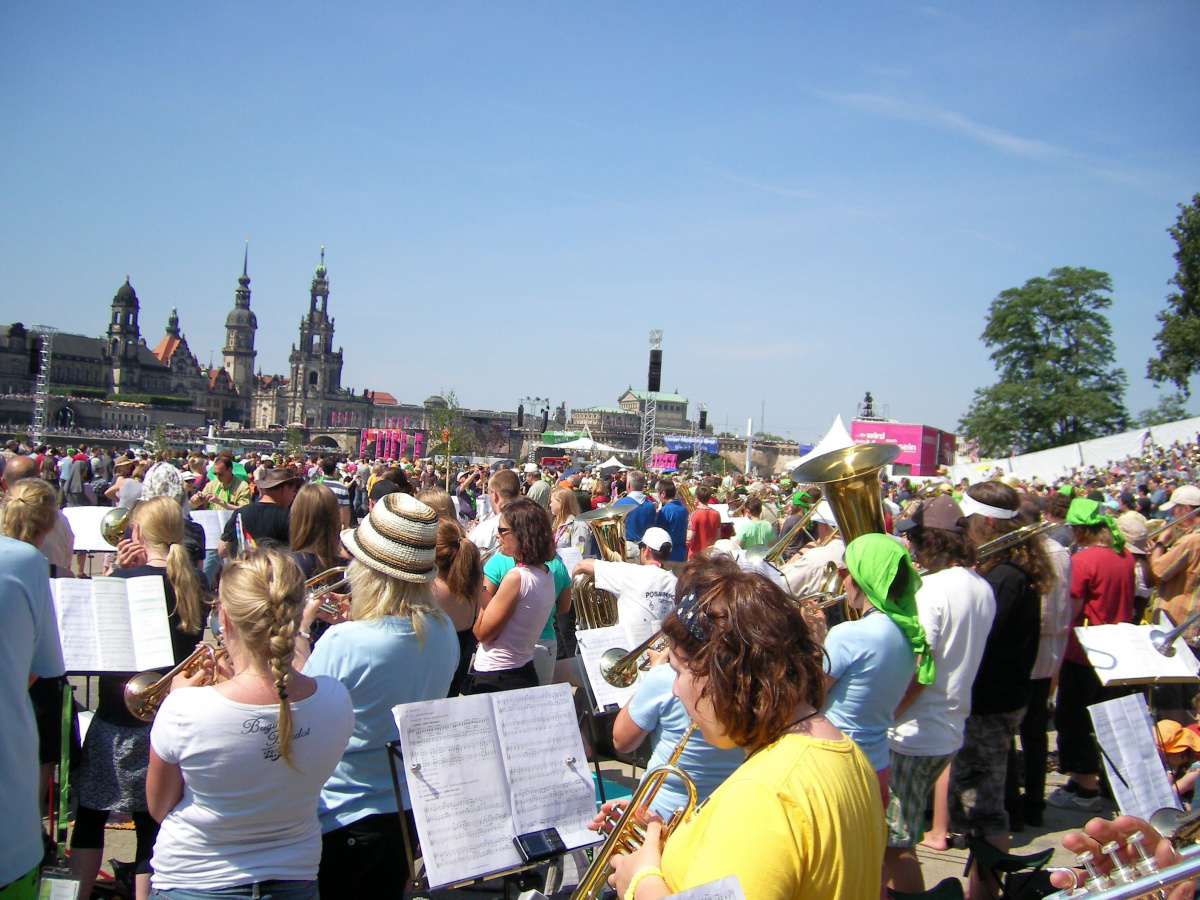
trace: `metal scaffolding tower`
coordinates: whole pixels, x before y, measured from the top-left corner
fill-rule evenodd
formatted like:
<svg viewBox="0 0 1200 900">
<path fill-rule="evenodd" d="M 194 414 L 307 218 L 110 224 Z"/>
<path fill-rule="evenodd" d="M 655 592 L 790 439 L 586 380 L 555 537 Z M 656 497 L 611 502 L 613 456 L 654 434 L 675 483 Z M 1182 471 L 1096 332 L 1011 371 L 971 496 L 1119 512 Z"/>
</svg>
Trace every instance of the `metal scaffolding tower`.
<svg viewBox="0 0 1200 900">
<path fill-rule="evenodd" d="M 35 402 L 31 440 L 36 444 L 41 443 L 46 430 L 48 401 L 49 395 L 53 337 L 59 331 L 51 326 L 35 325 L 30 329 L 31 333 L 41 337 L 40 356 L 40 364 L 36 384 Z"/>
<path fill-rule="evenodd" d="M 643 466 L 649 467 L 652 455 L 655 436 L 656 420 L 657 390 L 652 389 L 647 391 L 644 408 L 643 427 L 640 454 Z M 651 352 L 661 349 L 663 332 L 657 329 L 650 332 L 649 337 Z"/>
</svg>

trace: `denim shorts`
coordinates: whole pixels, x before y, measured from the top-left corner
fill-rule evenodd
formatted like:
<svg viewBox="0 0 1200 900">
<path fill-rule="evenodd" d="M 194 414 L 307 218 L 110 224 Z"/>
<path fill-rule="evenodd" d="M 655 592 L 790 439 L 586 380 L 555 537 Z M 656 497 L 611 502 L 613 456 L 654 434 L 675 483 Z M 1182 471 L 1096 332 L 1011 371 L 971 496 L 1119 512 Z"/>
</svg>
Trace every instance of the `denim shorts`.
<svg viewBox="0 0 1200 900">
<path fill-rule="evenodd" d="M 231 887 L 210 889 L 174 888 L 163 890 L 152 890 L 150 896 L 151 900 L 319 900 L 317 881 L 287 881 L 275 880 Z"/>
</svg>

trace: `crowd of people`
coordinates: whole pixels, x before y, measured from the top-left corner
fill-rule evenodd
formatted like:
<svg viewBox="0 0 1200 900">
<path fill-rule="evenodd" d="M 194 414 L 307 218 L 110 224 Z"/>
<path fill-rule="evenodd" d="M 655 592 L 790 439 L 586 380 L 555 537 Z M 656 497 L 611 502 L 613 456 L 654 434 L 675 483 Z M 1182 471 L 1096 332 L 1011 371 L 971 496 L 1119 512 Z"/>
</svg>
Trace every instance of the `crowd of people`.
<svg viewBox="0 0 1200 900">
<path fill-rule="evenodd" d="M 746 897 L 870 898 L 925 889 L 915 847 L 946 848 L 951 833 L 978 836 L 1006 851 L 1012 831 L 1040 823 L 1046 804 L 1088 814 L 1100 809 L 1101 766 L 1086 707 L 1121 692 L 1101 685 L 1073 633 L 1074 626 L 1136 621 L 1161 609 L 1178 623 L 1200 607 L 1200 445 L 1149 448 L 1141 458 L 1047 480 L 998 474 L 974 484 L 904 478 L 880 484 L 884 530 L 845 540 L 822 486 L 734 473 L 680 478 L 626 469 L 440 468 L 431 461 L 186 452 L 108 454 L 100 448 L 11 445 L 0 468 L 0 578 L 6 583 L 0 694 L 0 899 L 32 897 L 46 845 L 39 806 L 58 748 L 64 670 L 47 577 L 86 577 L 63 508 L 100 503 L 130 509 L 128 528 L 104 567 L 112 576 L 161 578 L 176 664 L 188 660 L 207 631 L 222 647 L 176 677 L 149 724 L 124 702 L 128 674 L 104 673 L 74 779 L 79 790 L 69 865 L 87 898 L 100 869 L 105 824 L 113 814 L 131 817 L 136 833 L 135 897 L 163 900 L 400 896 L 410 876 L 401 823 L 411 819 L 406 784 L 394 791 L 385 745 L 399 737 L 391 710 L 402 703 L 549 685 L 559 660 L 576 654 L 575 575 L 615 597 L 616 621 L 633 647 L 661 631 L 666 643 L 611 726 L 618 752 L 649 743 L 653 764 L 677 753 L 703 803 L 661 843 L 661 821 L 678 802 L 678 787 L 665 787 L 650 805 L 641 849 L 611 860 L 611 882 L 623 899 L 652 900 L 735 873 Z M 1160 733 L 1171 754 L 1187 751 L 1196 689 L 1183 686 L 1159 692 Z M 1046 793 L 1050 699 L 1065 785 Z M 215 547 L 192 516 L 204 508 L 231 512 Z M 614 554 L 587 520 L 619 520 L 625 544 Z M 1040 521 L 1050 529 L 982 555 L 979 548 Z M 973 900 L 994 894 L 996 886 L 974 867 L 967 887 Z M 1118 820 L 1070 843 L 1133 831 Z M 310 580 L 341 567 L 342 585 L 313 587 Z M 1164 751 L 1182 781 L 1198 774 Z M 621 809 L 620 802 L 602 808 L 596 826 Z"/>
</svg>

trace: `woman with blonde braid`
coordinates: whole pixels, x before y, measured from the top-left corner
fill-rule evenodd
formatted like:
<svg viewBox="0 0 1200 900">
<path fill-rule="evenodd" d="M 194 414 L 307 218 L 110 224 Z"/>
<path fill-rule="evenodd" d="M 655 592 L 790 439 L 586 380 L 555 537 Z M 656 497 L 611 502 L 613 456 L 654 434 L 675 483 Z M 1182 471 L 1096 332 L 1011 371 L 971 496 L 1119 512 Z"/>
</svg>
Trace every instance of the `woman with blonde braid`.
<svg viewBox="0 0 1200 900">
<path fill-rule="evenodd" d="M 227 565 L 222 574 L 217 612 L 233 676 L 209 687 L 178 686 L 164 701 L 153 725 L 147 794 L 151 814 L 162 823 L 153 857 L 153 900 L 203 900 L 207 898 L 261 898 L 265 900 L 310 900 L 317 897 L 316 873 L 322 849 L 316 804 L 322 786 L 339 760 L 354 721 L 347 690 L 333 678 L 302 676 L 292 665 L 298 625 L 305 601 L 302 573 L 285 551 L 266 549 L 253 551 Z"/>
<path fill-rule="evenodd" d="M 150 882 L 148 864 L 157 829 L 146 805 L 146 775 L 149 758 L 149 727 L 126 710 L 123 693 L 127 675 L 103 675 L 99 677 L 98 705 L 84 743 L 79 788 L 79 807 L 71 844 L 71 871 L 83 881 L 79 896 L 88 896 L 102 858 L 103 830 L 110 812 L 131 813 L 137 835 L 136 868 L 138 898 L 148 897 Z M 144 550 L 144 562 L 133 567 L 113 569 L 113 577 L 159 576 L 163 580 L 175 663 L 190 655 L 202 634 L 206 618 L 205 597 L 200 577 L 185 546 L 183 516 L 179 504 L 169 497 L 159 497 L 141 504 L 133 514 L 132 541 Z"/>
</svg>

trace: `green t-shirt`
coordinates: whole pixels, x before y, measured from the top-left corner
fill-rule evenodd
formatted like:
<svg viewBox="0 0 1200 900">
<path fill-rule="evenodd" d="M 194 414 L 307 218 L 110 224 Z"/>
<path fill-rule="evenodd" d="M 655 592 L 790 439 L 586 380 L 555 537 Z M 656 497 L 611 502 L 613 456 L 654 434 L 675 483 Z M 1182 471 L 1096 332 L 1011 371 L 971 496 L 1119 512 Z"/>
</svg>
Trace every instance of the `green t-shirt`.
<svg viewBox="0 0 1200 900">
<path fill-rule="evenodd" d="M 494 587 L 498 587 L 504 576 L 516 566 L 513 559 L 497 552 L 487 562 L 484 567 L 484 576 Z M 548 564 L 549 571 L 554 576 L 555 592 L 556 599 L 564 588 L 569 588 L 571 584 L 571 579 L 564 564 L 556 555 Z M 556 609 L 552 608 L 550 616 L 540 636 L 542 640 L 552 639 L 556 637 L 553 625 Z"/>
<path fill-rule="evenodd" d="M 772 544 L 774 540 L 774 533 L 771 523 L 761 519 L 757 520 L 752 520 L 748 518 L 735 519 L 735 538 L 744 550 L 755 546 Z"/>
</svg>

